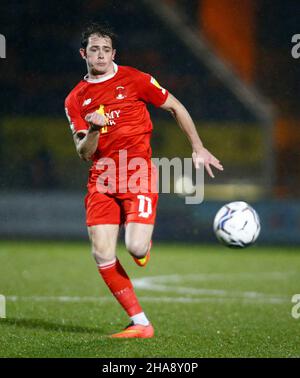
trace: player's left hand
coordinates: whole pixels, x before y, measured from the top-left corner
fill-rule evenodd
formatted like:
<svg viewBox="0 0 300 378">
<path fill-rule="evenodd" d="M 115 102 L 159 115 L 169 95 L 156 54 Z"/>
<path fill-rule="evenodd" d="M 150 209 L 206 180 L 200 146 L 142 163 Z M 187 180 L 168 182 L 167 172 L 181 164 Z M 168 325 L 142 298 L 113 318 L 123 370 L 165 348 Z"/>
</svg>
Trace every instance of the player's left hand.
<svg viewBox="0 0 300 378">
<path fill-rule="evenodd" d="M 210 166 L 211 165 L 221 171 L 223 171 L 223 167 L 218 159 L 207 150 L 207 149 L 203 147 L 193 152 L 192 155 L 193 160 L 195 168 L 199 169 L 201 164 L 203 164 L 210 177 L 214 178 L 215 177 Z"/>
</svg>

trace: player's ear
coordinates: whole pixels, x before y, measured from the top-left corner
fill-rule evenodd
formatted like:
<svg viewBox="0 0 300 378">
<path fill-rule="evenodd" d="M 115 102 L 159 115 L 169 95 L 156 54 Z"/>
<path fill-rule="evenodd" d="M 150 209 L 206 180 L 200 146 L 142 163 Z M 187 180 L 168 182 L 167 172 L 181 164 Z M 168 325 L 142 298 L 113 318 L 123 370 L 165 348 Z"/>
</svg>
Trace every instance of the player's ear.
<svg viewBox="0 0 300 378">
<path fill-rule="evenodd" d="M 80 54 L 83 59 L 86 59 L 86 49 L 82 48 L 80 48 L 79 51 Z"/>
<path fill-rule="evenodd" d="M 112 60 L 116 59 L 115 58 L 116 53 L 116 49 L 113 49 L 112 56 Z"/>
</svg>

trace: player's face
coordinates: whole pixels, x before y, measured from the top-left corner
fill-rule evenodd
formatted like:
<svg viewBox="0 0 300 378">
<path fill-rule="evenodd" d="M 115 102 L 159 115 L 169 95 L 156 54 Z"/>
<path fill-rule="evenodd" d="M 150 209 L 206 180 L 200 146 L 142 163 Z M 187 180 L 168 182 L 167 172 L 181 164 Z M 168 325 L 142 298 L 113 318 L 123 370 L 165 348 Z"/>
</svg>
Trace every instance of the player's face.
<svg viewBox="0 0 300 378">
<path fill-rule="evenodd" d="M 111 39 L 108 37 L 103 37 L 96 35 L 91 35 L 89 38 L 88 44 L 86 49 L 81 49 L 80 52 L 83 58 L 86 60 L 88 68 L 89 73 L 95 76 L 98 75 L 104 75 L 113 72 L 113 60 L 115 56 L 115 49 L 113 49 Z"/>
</svg>

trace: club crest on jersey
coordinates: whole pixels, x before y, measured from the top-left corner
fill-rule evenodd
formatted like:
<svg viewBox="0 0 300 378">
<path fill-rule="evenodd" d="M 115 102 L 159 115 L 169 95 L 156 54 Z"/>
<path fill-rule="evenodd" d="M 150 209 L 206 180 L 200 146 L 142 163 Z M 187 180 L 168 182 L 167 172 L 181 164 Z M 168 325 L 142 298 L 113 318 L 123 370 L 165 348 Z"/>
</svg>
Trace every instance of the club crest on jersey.
<svg viewBox="0 0 300 378">
<path fill-rule="evenodd" d="M 122 86 L 117 86 L 119 87 L 116 87 L 115 91 L 115 95 L 116 99 L 121 100 L 125 98 L 126 97 L 127 97 L 126 89 Z"/>
</svg>

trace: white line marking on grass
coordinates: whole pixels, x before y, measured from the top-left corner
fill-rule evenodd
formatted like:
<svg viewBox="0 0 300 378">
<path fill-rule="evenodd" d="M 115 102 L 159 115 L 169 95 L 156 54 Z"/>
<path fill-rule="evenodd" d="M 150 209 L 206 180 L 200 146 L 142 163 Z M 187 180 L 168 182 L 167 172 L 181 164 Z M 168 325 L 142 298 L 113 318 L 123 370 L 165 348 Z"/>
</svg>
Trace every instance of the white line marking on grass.
<svg viewBox="0 0 300 378">
<path fill-rule="evenodd" d="M 288 276 L 298 274 L 297 272 L 292 271 L 288 272 L 255 272 L 251 273 L 247 272 L 220 273 L 210 273 L 188 274 L 177 274 L 167 275 L 153 276 L 148 278 L 154 280 L 157 282 L 161 282 L 161 281 L 170 283 L 175 282 L 186 280 L 193 281 L 221 281 L 219 280 L 233 281 L 237 279 L 250 280 L 257 280 L 258 278 L 263 279 L 270 280 L 275 279 L 273 280 L 281 279 Z"/>
<path fill-rule="evenodd" d="M 158 276 L 141 278 L 133 280 L 134 287 L 138 289 L 161 292 L 169 292 L 180 294 L 194 295 L 199 296 L 204 295 L 212 297 L 222 297 L 233 300 L 250 300 L 262 303 L 264 302 L 269 303 L 279 303 L 288 302 L 289 298 L 281 295 L 262 293 L 254 291 L 242 291 L 218 289 L 196 288 L 192 287 L 178 286 L 177 284 L 183 281 L 191 281 L 217 280 L 239 276 L 245 278 L 245 277 L 257 280 L 259 276 L 269 280 L 281 278 L 285 275 L 281 272 L 264 272 L 262 273 L 254 273 L 218 274 L 214 273 L 210 274 L 201 274 L 197 275 L 193 274 L 182 275 Z M 294 274 L 294 272 L 290 272 L 286 274 Z"/>
<path fill-rule="evenodd" d="M 138 296 L 141 301 L 153 302 L 180 303 L 226 303 L 236 301 L 249 304 L 278 304 L 290 302 L 290 298 L 279 294 L 272 294 L 253 291 L 244 291 L 217 289 L 200 288 L 181 286 L 180 283 L 201 281 L 219 281 L 224 280 L 227 282 L 231 280 L 242 279 L 252 280 L 263 279 L 271 281 L 295 274 L 295 272 L 266 272 L 240 273 L 230 273 L 226 274 L 210 273 L 191 274 L 181 275 L 164 275 L 133 279 L 132 281 L 135 289 L 145 290 L 163 293 L 170 293 L 179 294 L 182 296 Z M 97 297 L 87 296 L 6 296 L 8 302 L 67 302 L 71 303 L 84 302 L 94 302 L 99 304 L 111 301 L 115 301 L 115 298 L 108 296 L 101 296 Z"/>
<path fill-rule="evenodd" d="M 139 296 L 140 301 L 149 302 L 182 303 L 225 303 L 238 301 L 247 304 L 254 304 L 258 303 L 263 304 L 279 304 L 287 302 L 288 300 L 280 298 L 252 298 L 256 300 L 251 300 L 246 298 L 224 297 L 220 298 L 216 297 L 203 297 L 199 298 L 183 297 L 168 297 L 164 296 L 160 297 L 155 296 Z M 7 296 L 6 298 L 8 302 L 46 302 L 83 303 L 92 302 L 100 304 L 116 300 L 112 297 L 89 297 L 67 296 Z"/>
<path fill-rule="evenodd" d="M 84 302 L 92 302 L 107 301 L 114 298 L 107 297 L 103 297 L 75 296 L 7 296 L 7 300 L 13 302 L 21 301 L 30 302 Z"/>
</svg>

